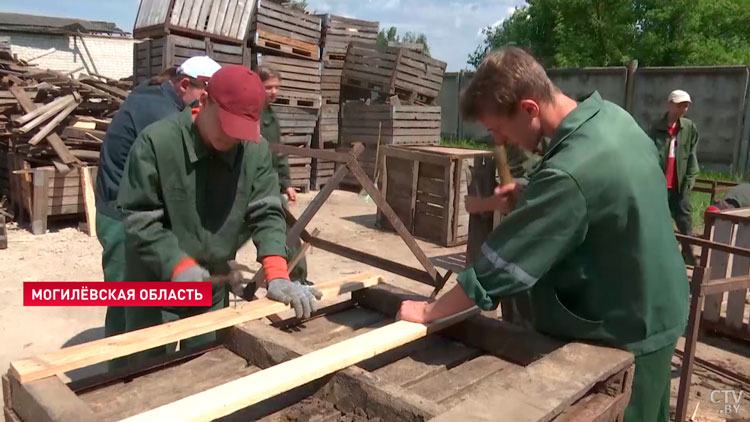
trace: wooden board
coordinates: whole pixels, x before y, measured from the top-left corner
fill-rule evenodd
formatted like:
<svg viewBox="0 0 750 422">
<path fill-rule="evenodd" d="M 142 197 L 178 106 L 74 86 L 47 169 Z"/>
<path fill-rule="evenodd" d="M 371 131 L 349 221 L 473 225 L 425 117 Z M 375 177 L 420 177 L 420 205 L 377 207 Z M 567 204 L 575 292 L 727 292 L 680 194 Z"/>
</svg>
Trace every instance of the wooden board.
<svg viewBox="0 0 750 422">
<path fill-rule="evenodd" d="M 81 189 L 83 192 L 83 202 L 85 210 L 88 235 L 91 236 L 96 236 L 96 211 L 94 189 L 91 173 L 88 167 L 84 166 L 79 169 L 81 184 Z"/>
<path fill-rule="evenodd" d="M 709 250 L 709 265 L 711 272 L 709 280 L 724 278 L 728 277 L 729 254 L 725 252 L 714 250 Z M 703 319 L 710 321 L 718 321 L 724 296 L 723 292 L 718 294 L 707 295 L 705 299 L 703 315 Z M 724 220 L 717 220 L 712 230 L 711 240 L 720 243 L 731 244 L 733 230 L 733 226 L 732 222 Z"/>
<path fill-rule="evenodd" d="M 188 318 L 173 322 L 67 348 L 38 357 L 11 362 L 11 374 L 17 379 L 24 383 L 124 356 L 201 334 L 214 331 L 244 322 L 278 313 L 288 309 L 286 305 L 265 298 L 251 302 L 244 302 L 237 306 Z M 319 290 L 328 298 L 380 283 L 381 277 L 368 274 L 362 274 L 343 281 L 327 283 L 319 286 Z"/>
<path fill-rule="evenodd" d="M 435 322 L 426 326 L 405 321 L 399 321 L 369 332 L 315 351 L 256 373 L 125 420 L 124 422 L 137 422 L 170 420 L 175 421 L 203 421 L 224 416 L 357 363 L 425 336 L 429 333 L 451 325 L 477 314 L 477 308 Z"/>
</svg>

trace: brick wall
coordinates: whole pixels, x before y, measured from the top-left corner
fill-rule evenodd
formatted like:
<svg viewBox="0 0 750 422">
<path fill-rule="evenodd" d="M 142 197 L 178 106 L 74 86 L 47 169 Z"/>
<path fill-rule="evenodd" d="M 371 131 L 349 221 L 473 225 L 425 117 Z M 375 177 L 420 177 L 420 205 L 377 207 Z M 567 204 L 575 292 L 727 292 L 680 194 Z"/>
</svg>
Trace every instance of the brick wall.
<svg viewBox="0 0 750 422">
<path fill-rule="evenodd" d="M 69 72 L 83 67 L 82 71 L 77 71 L 72 75 L 76 76 L 80 73 L 95 73 L 117 79 L 130 76 L 132 72 L 133 46 L 134 40 L 129 37 L 116 36 L 112 37 L 100 36 L 76 36 L 32 33 L 0 32 L 0 36 L 6 36 L 10 38 L 11 52 L 20 58 L 26 60 L 45 55 L 30 62 L 42 68 L 51 69 L 64 72 Z M 44 55 L 51 48 L 55 48 L 54 52 Z"/>
</svg>

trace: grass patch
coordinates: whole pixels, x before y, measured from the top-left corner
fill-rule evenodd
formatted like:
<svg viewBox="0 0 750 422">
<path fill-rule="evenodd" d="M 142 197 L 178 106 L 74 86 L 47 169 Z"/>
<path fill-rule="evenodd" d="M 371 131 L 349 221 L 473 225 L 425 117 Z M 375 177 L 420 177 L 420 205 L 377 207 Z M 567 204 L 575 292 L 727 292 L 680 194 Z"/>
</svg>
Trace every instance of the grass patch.
<svg viewBox="0 0 750 422">
<path fill-rule="evenodd" d="M 702 233 L 703 227 L 703 215 L 705 210 L 710 204 L 710 193 L 692 192 L 691 197 L 693 230 L 697 233 Z M 744 181 L 740 175 L 711 171 L 701 171 L 698 176 L 699 179 L 710 179 L 723 181 L 742 182 Z M 717 199 L 721 198 L 723 194 L 718 194 Z"/>
<path fill-rule="evenodd" d="M 440 146 L 458 148 L 474 149 L 483 150 L 491 150 L 492 146 L 487 143 L 478 141 L 471 139 L 441 139 Z"/>
</svg>

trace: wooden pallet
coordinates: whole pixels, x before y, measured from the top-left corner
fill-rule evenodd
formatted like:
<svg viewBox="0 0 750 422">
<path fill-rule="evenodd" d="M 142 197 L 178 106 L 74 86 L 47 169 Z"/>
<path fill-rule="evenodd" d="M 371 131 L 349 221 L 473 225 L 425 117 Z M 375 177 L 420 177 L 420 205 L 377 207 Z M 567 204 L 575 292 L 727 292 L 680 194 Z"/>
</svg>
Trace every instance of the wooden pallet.
<svg viewBox="0 0 750 422">
<path fill-rule="evenodd" d="M 30 164 L 14 154 L 10 154 L 12 173 L 11 203 L 17 220 L 21 220 L 23 216 L 27 216 L 31 223 L 32 233 L 36 235 L 45 234 L 49 217 L 68 216 L 78 215 L 84 219 L 86 210 L 79 169 L 74 169 L 64 175 L 51 166 L 39 167 L 32 168 Z M 92 175 L 92 181 L 96 179 L 97 167 L 90 167 Z"/>
<path fill-rule="evenodd" d="M 318 110 L 308 108 L 292 107 L 273 105 L 273 108 L 277 115 L 280 127 L 282 143 L 299 146 L 310 147 L 318 116 Z"/>
<path fill-rule="evenodd" d="M 338 144 L 339 138 L 339 120 L 340 106 L 336 104 L 332 105 L 324 105 L 321 107 L 320 114 L 316 127 L 315 136 L 311 147 L 321 149 L 334 147 Z"/>
<path fill-rule="evenodd" d="M 300 108 L 313 109 L 315 110 L 320 109 L 322 100 L 320 94 L 300 92 L 298 91 L 287 91 L 276 98 L 273 103 L 274 106 L 283 106 Z"/>
<path fill-rule="evenodd" d="M 381 148 L 382 172 L 380 189 L 389 204 L 412 235 L 448 247 L 464 244 L 468 241 L 469 214 L 463 205 L 468 192 L 467 177 L 466 173 L 476 157 L 491 157 L 492 153 L 488 151 L 430 146 L 426 147 L 415 146 L 409 147 L 387 145 Z M 379 208 L 378 215 L 378 227 L 393 230 Z"/>
<path fill-rule="evenodd" d="M 327 60 L 331 59 L 342 60 L 345 58 L 348 46 L 350 42 L 359 42 L 364 44 L 373 46 L 377 43 L 377 39 L 379 28 L 379 22 L 354 19 L 333 15 L 319 15 L 322 19 L 323 33 L 321 41 L 321 45 L 323 48 L 323 59 Z"/>
<path fill-rule="evenodd" d="M 6 413 L 22 422 L 101 421 L 207 421 L 232 415 L 233 420 L 340 420 L 356 416 L 398 422 L 419 420 L 448 421 L 511 421 L 515 422 L 566 421 L 588 422 L 618 420 L 628 402 L 632 384 L 633 358 L 629 352 L 579 343 L 564 344 L 472 311 L 428 326 L 392 320 L 401 301 L 416 295 L 383 283 L 373 285 L 373 277 L 358 276 L 347 284 L 326 288 L 326 297 L 337 302 L 322 309 L 307 321 L 283 319 L 272 326 L 256 320 L 286 307 L 265 299 L 218 311 L 174 323 L 180 328 L 163 325 L 142 330 L 144 336 L 126 344 L 120 342 L 95 350 L 103 341 L 75 346 L 32 360 L 11 363 L 11 373 L 3 377 Z M 138 369 L 134 367 L 114 376 L 94 377 L 66 385 L 55 376 L 36 378 L 28 376 L 51 373 L 83 366 L 77 355 L 94 351 L 95 360 L 110 359 L 115 351 L 134 352 L 155 341 L 145 333 L 168 333 L 171 341 L 191 335 L 184 330 L 192 320 L 209 321 L 204 331 L 227 327 L 221 342 L 205 350 L 183 353 Z M 351 290 L 352 300 L 335 297 Z M 74 365 L 60 361 L 63 356 L 72 357 Z M 225 314 L 237 315 L 231 322 Z"/>
<path fill-rule="evenodd" d="M 160 73 L 169 68 L 180 65 L 187 59 L 195 56 L 206 55 L 212 58 L 222 65 L 229 64 L 235 64 L 250 65 L 250 54 L 244 43 L 232 44 L 214 41 L 207 37 L 201 38 L 194 38 L 171 34 L 166 36 L 142 41 L 133 45 L 134 57 L 133 64 L 134 84 L 138 84 Z"/>
<path fill-rule="evenodd" d="M 412 104 L 416 103 L 430 105 L 438 104 L 438 99 L 442 84 L 446 63 L 431 58 L 404 48 L 389 47 L 384 51 L 380 51 L 370 46 L 357 43 L 349 44 L 341 84 L 367 90 L 386 95 L 398 95 L 403 104 Z"/>
<path fill-rule="evenodd" d="M 206 35 L 211 37 L 238 41 L 242 41 L 246 39 L 251 16 L 254 6 L 254 0 L 141 0 L 136 19 L 134 30 L 134 38 L 139 39 L 162 36 L 179 31 L 195 35 Z"/>
<path fill-rule="evenodd" d="M 314 190 L 320 190 L 330 180 L 334 173 L 336 168 L 336 162 L 319 159 L 313 159 L 311 174 L 311 188 Z M 333 148 L 329 148 L 329 150 L 334 150 Z"/>
<path fill-rule="evenodd" d="M 252 63 L 253 67 L 260 65 L 266 65 L 280 72 L 281 74 L 281 84 L 279 94 L 282 98 L 287 92 L 298 92 L 311 93 L 320 95 L 321 91 L 321 72 L 320 63 L 311 61 L 270 55 L 268 54 L 257 53 L 252 55 Z"/>
<path fill-rule="evenodd" d="M 315 61 L 320 60 L 320 52 L 321 22 L 320 18 L 264 0 L 257 0 L 252 22 L 250 26 L 250 38 L 254 46 L 258 48 Z"/>
</svg>

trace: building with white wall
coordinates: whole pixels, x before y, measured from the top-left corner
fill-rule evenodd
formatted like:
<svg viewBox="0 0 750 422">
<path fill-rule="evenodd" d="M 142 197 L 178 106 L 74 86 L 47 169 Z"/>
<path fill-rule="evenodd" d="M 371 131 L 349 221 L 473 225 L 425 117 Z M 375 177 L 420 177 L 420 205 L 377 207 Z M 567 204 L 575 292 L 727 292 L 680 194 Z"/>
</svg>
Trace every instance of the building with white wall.
<svg viewBox="0 0 750 422">
<path fill-rule="evenodd" d="M 55 70 L 76 76 L 81 73 L 96 74 L 118 79 L 132 75 L 133 63 L 133 38 L 127 33 L 119 29 L 114 23 L 11 13 L 0 13 L 0 39 L 8 38 L 11 52 L 21 59 L 37 65 L 41 68 Z"/>
</svg>

